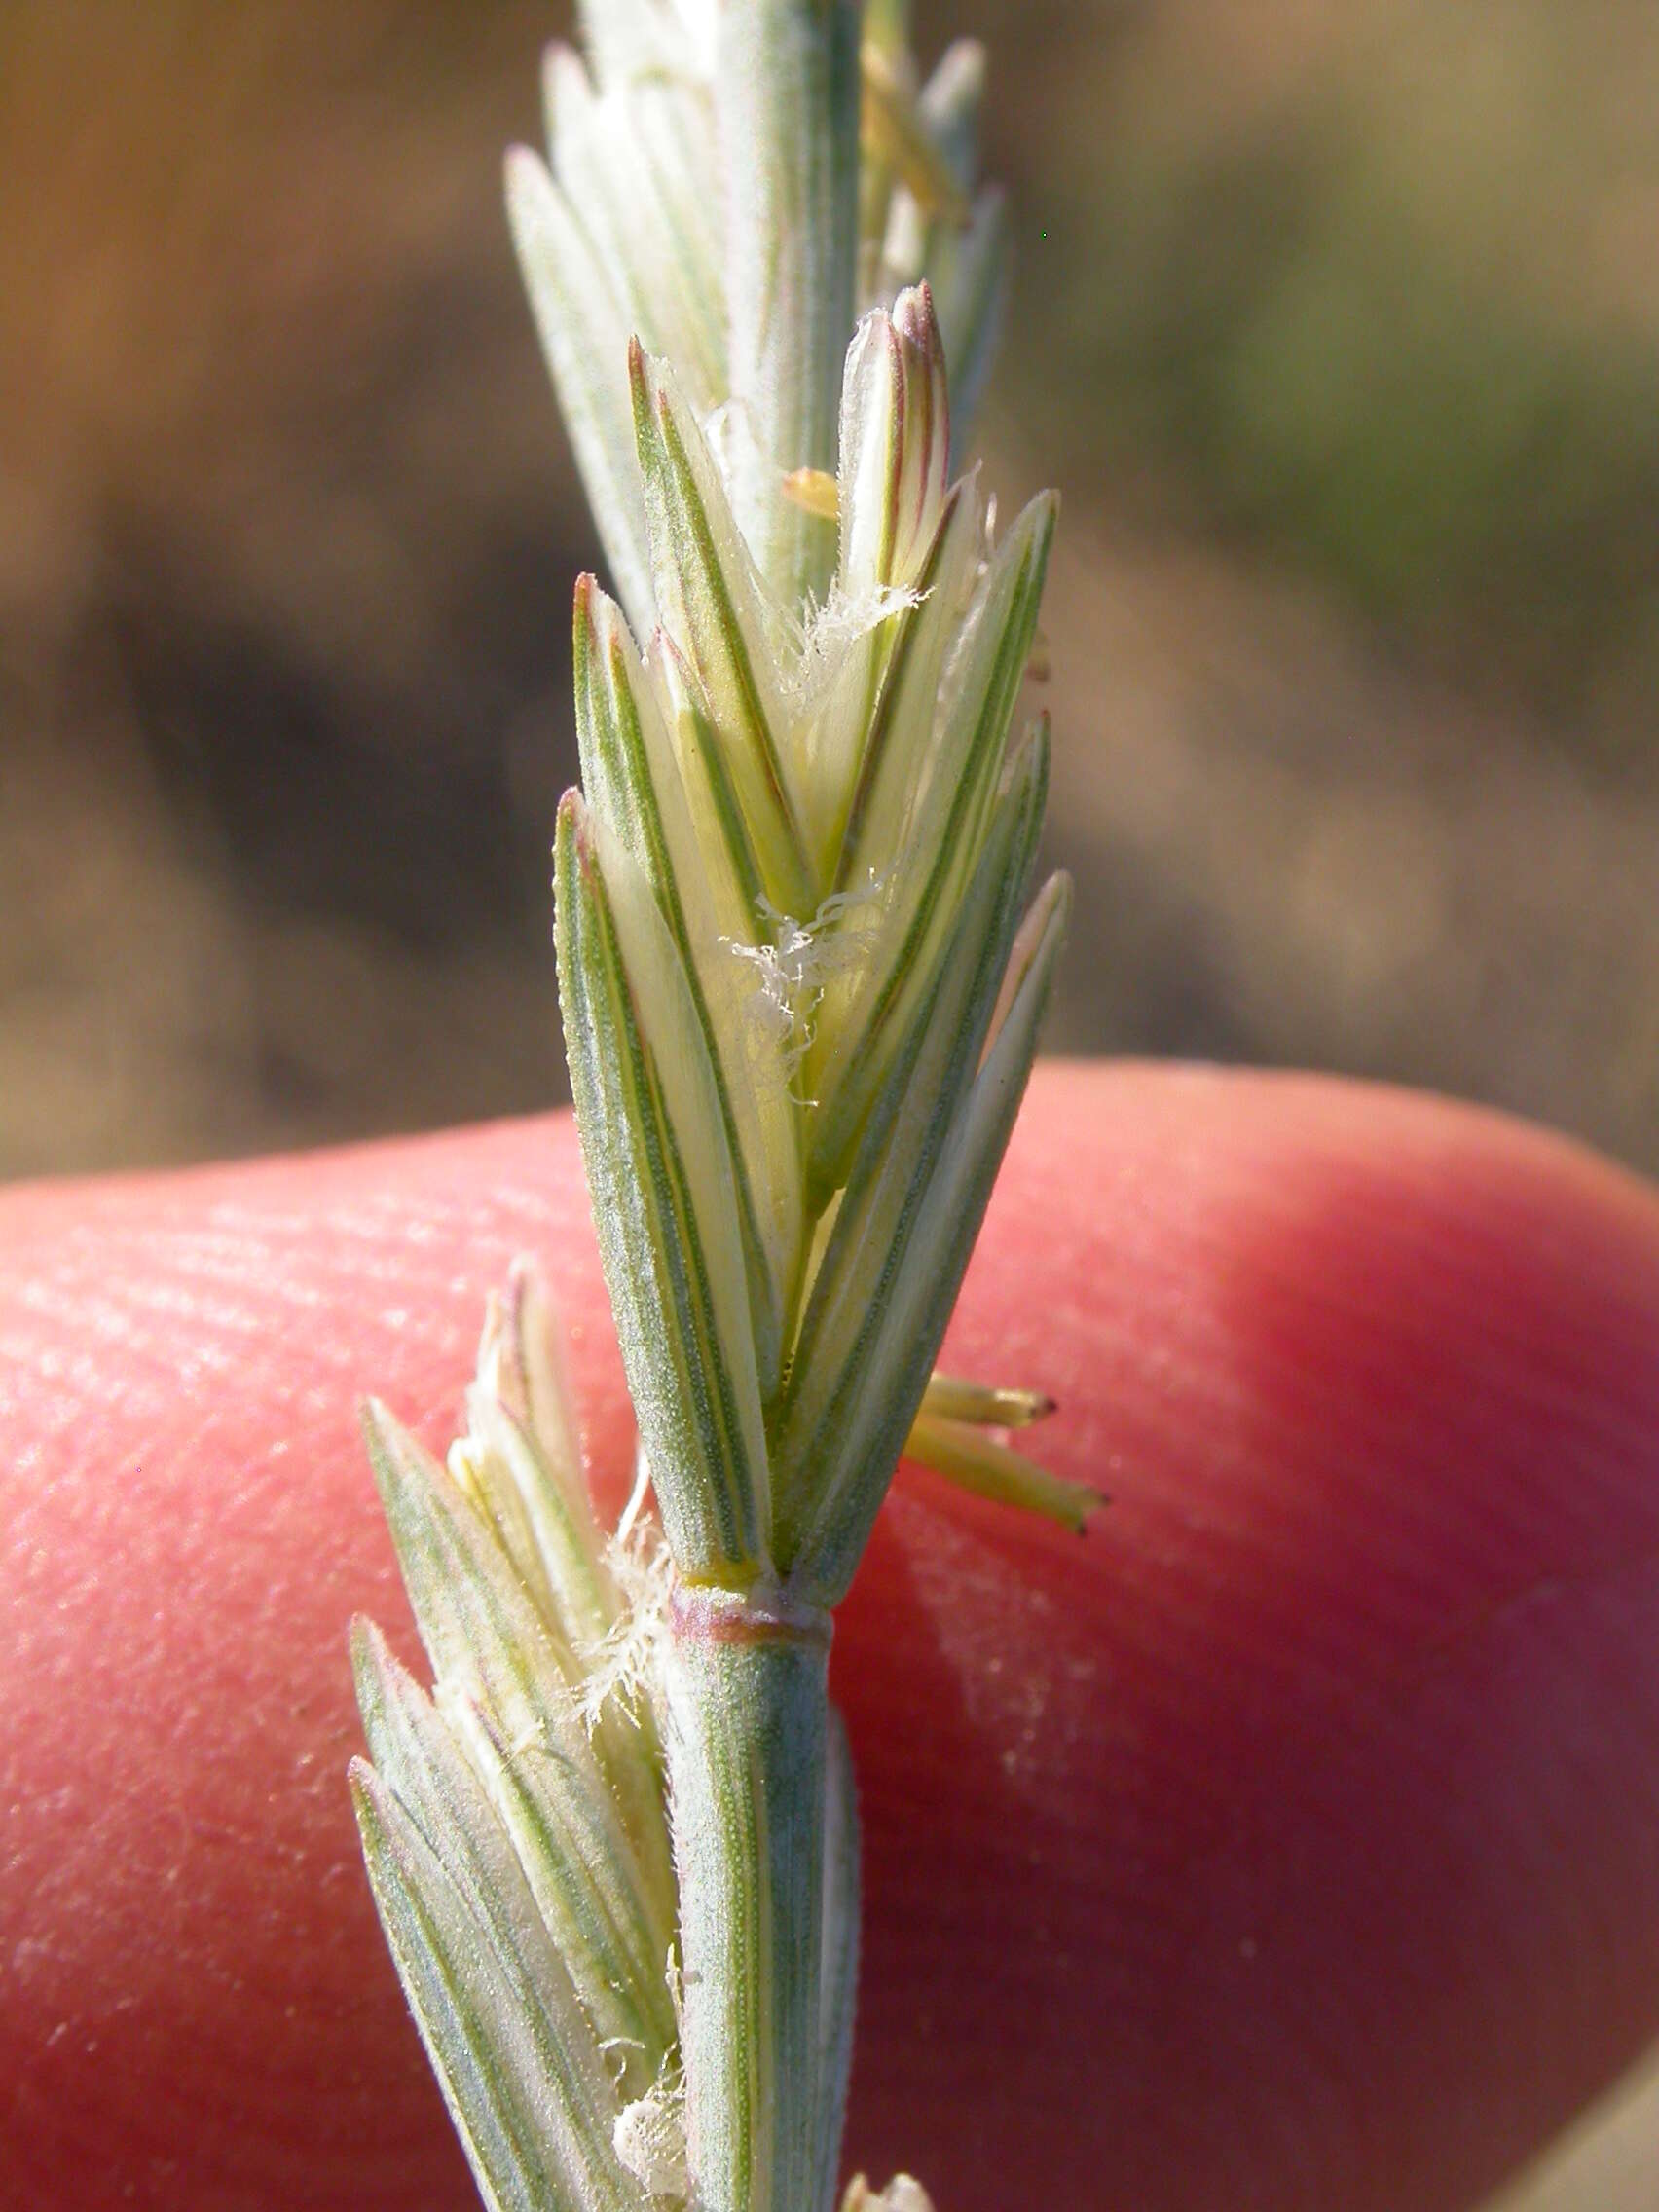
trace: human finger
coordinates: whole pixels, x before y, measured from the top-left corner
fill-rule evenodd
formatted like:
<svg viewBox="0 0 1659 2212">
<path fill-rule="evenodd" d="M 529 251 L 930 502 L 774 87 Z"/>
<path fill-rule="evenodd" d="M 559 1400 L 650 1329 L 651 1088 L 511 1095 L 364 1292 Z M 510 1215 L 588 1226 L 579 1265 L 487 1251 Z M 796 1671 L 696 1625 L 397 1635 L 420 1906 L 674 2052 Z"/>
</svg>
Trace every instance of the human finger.
<svg viewBox="0 0 1659 2212">
<path fill-rule="evenodd" d="M 868 1921 L 850 2152 L 873 2169 L 911 2164 L 950 2212 L 1028 2200 L 1162 2208 L 1467 2203 L 1659 2029 L 1659 1208 L 1643 1187 L 1509 1124 L 1394 1095 L 1305 1081 L 1048 1069 L 1035 1086 L 952 1331 L 953 1366 L 1051 1390 L 1063 1408 L 1037 1442 L 1058 1471 L 1103 1480 L 1115 1501 L 1083 1543 L 903 1472 L 841 1623 L 834 1665 L 864 1787 Z M 8 1447 L 4 1912 L 13 1968 L 0 2001 L 9 2156 L 39 2202 L 463 2204 L 468 2191 L 372 1923 L 340 1778 L 356 1738 L 342 1636 L 353 1610 L 408 1627 L 350 1417 L 370 1387 L 441 1444 L 465 1372 L 484 1296 L 519 1248 L 537 1251 L 560 1291 L 595 1476 L 615 1498 L 629 1429 L 569 1123 L 557 1121 L 191 1176 L 18 1191 L 0 1198 Z"/>
</svg>

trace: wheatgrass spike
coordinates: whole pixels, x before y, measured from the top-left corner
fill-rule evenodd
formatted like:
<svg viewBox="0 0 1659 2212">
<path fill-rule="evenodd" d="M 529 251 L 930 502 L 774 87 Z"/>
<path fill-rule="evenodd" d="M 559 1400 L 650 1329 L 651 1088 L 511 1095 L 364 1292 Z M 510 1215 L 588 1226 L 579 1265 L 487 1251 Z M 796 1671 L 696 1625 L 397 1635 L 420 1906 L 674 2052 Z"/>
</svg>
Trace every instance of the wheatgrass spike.
<svg viewBox="0 0 1659 2212">
<path fill-rule="evenodd" d="M 924 77 L 900 0 L 578 0 L 582 53 L 551 49 L 543 72 L 551 157 L 511 156 L 507 208 L 535 319 L 618 600 L 582 578 L 573 610 L 575 718 L 585 793 L 566 794 L 554 836 L 556 963 L 575 1118 L 640 1447 L 637 1494 L 608 1545 L 595 1525 L 540 1284 L 522 1269 L 491 1313 L 448 1473 L 378 1407 L 365 1433 L 434 1682 L 428 1694 L 366 1627 L 353 1638 L 355 1679 L 374 1763 L 351 1774 L 366 1864 L 393 1956 L 487 2205 L 537 2212 L 834 2212 L 854 2022 L 859 1931 L 858 1822 L 850 1755 L 827 1693 L 830 1629 L 903 1450 L 967 1489 L 1078 1527 L 1099 1499 L 1041 1469 L 1007 1440 L 1052 1409 L 1041 1390 L 941 1377 L 938 1351 L 1028 1075 L 1068 910 L 1063 877 L 1026 902 L 1047 794 L 1048 725 L 1013 739 L 1056 513 L 1046 494 L 993 545 L 986 499 L 962 452 L 1005 288 L 1007 211 L 977 171 L 984 55 L 962 40 Z M 881 2194 L 855 2181 L 845 2212 L 932 2212 L 920 2185 L 901 2175 Z"/>
</svg>

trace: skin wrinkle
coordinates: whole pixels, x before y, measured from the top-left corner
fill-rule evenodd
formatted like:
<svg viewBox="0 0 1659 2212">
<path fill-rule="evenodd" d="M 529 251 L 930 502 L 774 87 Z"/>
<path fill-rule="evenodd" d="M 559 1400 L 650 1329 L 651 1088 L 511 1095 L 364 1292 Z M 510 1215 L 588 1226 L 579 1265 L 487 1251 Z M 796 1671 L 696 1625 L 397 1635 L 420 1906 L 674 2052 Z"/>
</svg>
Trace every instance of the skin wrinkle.
<svg viewBox="0 0 1659 2212">
<path fill-rule="evenodd" d="M 1031 1440 L 1056 1472 L 1101 1478 L 1116 1500 L 1084 1542 L 905 1472 L 838 1624 L 833 1674 L 860 1766 L 869 1919 L 849 2153 L 873 2171 L 913 2164 L 946 2212 L 1048 2200 L 1161 2212 L 1465 2205 L 1659 2027 L 1659 1205 L 1645 1186 L 1500 1119 L 1308 1080 L 1048 1068 L 1035 1085 L 947 1347 L 950 1370 L 1053 1389 L 1061 1409 Z M 521 1247 L 542 1257 L 573 1333 L 571 1379 L 609 1514 L 629 1486 L 625 1405 L 567 1121 L 310 1159 L 0 1194 L 0 1337 L 16 1353 L 0 1505 L 0 2156 L 27 2203 L 461 2207 L 469 2192 L 373 1925 L 341 1779 L 355 1735 L 343 1637 L 351 1610 L 370 1611 L 414 1654 L 351 1419 L 354 1395 L 374 1387 L 435 1447 L 450 1434 L 489 1290 Z M 138 1344 L 84 1334 L 87 1309 L 133 1317 Z"/>
</svg>

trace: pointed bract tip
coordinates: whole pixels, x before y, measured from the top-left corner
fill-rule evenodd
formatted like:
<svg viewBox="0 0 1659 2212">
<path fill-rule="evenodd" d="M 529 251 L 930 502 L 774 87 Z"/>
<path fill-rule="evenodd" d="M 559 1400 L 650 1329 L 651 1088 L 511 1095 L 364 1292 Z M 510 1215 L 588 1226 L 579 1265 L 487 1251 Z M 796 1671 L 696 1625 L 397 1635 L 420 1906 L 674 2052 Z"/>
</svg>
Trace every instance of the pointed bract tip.
<svg viewBox="0 0 1659 2212">
<path fill-rule="evenodd" d="M 360 1612 L 352 1615 L 349 1624 L 348 1642 L 354 1669 L 357 1663 L 359 1652 L 372 1652 L 385 1641 L 378 1626 L 370 1616 Z"/>
<path fill-rule="evenodd" d="M 521 1253 L 509 1265 L 504 1293 L 494 1303 L 498 1319 L 494 1335 L 500 1347 L 497 1359 L 511 1355 L 516 1376 L 522 1365 L 525 1341 L 533 1329 L 546 1327 L 552 1295 L 540 1263 L 533 1255 Z M 481 1346 L 480 1366 L 484 1363 L 485 1347 Z"/>
<path fill-rule="evenodd" d="M 376 1747 L 376 1733 L 385 1704 L 385 1685 L 404 1673 L 376 1622 L 360 1613 L 351 1619 L 349 1634 L 349 1655 L 356 1702 L 372 1746 Z"/>
<path fill-rule="evenodd" d="M 630 336 L 628 348 L 629 388 L 636 443 L 642 469 L 645 467 L 645 457 L 651 441 L 659 435 L 654 419 L 660 392 L 653 388 L 650 360 L 637 332 Z"/>
<path fill-rule="evenodd" d="M 555 835 L 555 851 L 566 850 L 571 856 L 583 881 L 591 879 L 595 869 L 595 858 L 592 820 L 579 787 L 572 786 L 562 795 L 557 812 Z"/>
<path fill-rule="evenodd" d="M 389 1451 L 398 1433 L 398 1424 L 384 1401 L 377 1396 L 372 1395 L 360 1401 L 357 1410 L 358 1428 L 372 1456 L 378 1452 Z"/>
<path fill-rule="evenodd" d="M 902 335 L 922 349 L 930 350 L 940 345 L 940 335 L 931 284 L 924 278 L 916 284 L 901 290 L 894 301 L 891 313 L 892 322 Z"/>
<path fill-rule="evenodd" d="M 516 228 L 545 193 L 554 189 L 551 175 L 543 159 L 534 148 L 516 142 L 505 151 L 502 167 L 503 190 L 509 215 Z"/>
<path fill-rule="evenodd" d="M 962 36 L 952 41 L 946 55 L 952 65 L 956 83 L 963 94 L 982 93 L 986 78 L 988 63 L 987 48 L 982 40 L 973 36 Z"/>
<path fill-rule="evenodd" d="M 371 1859 L 383 1847 L 391 1794 L 369 1758 L 356 1754 L 349 1761 L 347 1772 L 348 1785 L 362 1850 Z"/>
<path fill-rule="evenodd" d="M 593 90 L 587 67 L 580 55 L 566 40 L 553 39 L 543 49 L 541 58 L 541 85 L 549 133 L 554 135 L 560 125 L 561 106 L 590 94 Z"/>
</svg>

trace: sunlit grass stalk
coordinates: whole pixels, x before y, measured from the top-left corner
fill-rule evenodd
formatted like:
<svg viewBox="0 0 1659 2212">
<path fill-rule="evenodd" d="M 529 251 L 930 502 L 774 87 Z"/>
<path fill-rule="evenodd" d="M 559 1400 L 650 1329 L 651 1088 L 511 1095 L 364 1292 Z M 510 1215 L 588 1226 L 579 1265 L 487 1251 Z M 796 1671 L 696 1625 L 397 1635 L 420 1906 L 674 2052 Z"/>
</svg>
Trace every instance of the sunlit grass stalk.
<svg viewBox="0 0 1659 2212">
<path fill-rule="evenodd" d="M 820 2132 L 839 2134 L 831 2083 L 822 2079 L 825 1802 L 829 1745 L 829 1615 L 792 1606 L 775 1591 L 731 1594 L 682 1586 L 674 1602 L 666 1703 L 684 1983 L 682 2024 L 690 2164 L 702 2204 L 770 2211 L 819 2205 Z"/>
<path fill-rule="evenodd" d="M 831 2212 L 838 2180 L 858 1962 L 858 1840 L 851 1762 L 827 1692 L 830 1631 L 903 1449 L 971 1491 L 1080 1527 L 1095 1496 L 1038 1468 L 1001 1434 L 1051 1410 L 1038 1393 L 940 1379 L 933 1366 L 1026 1081 L 1067 915 L 1063 877 L 1029 895 L 1049 776 L 1046 725 L 1012 736 L 1056 510 L 1041 497 L 1003 535 L 960 453 L 1002 286 L 1002 207 L 974 173 L 982 57 L 961 42 L 919 83 L 899 0 L 589 0 L 585 62 L 556 49 L 546 74 L 553 164 L 510 158 L 508 206 L 536 318 L 622 604 L 583 577 L 574 600 L 575 708 L 583 785 L 561 803 L 555 840 L 556 959 L 575 1114 L 641 1448 L 641 1481 L 620 1540 L 602 1539 L 582 1484 L 545 1301 L 526 1270 L 490 1316 L 464 1435 L 441 1469 L 382 1412 L 369 1416 L 371 1454 L 435 1682 L 429 1701 L 368 1629 L 353 1643 L 372 1763 L 353 1775 L 366 1860 L 397 1966 L 488 2202 L 577 2212 L 646 2202 L 706 2212 Z M 881 2202 L 922 2207 L 907 2181 Z"/>
</svg>

